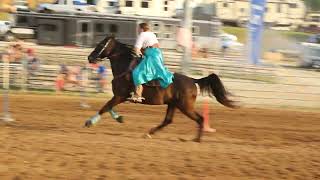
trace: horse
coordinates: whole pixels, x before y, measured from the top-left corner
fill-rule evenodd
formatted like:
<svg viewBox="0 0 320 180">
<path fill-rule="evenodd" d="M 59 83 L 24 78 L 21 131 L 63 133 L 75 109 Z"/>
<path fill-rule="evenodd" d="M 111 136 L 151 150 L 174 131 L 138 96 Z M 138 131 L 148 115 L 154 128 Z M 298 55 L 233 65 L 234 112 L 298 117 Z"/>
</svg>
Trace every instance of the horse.
<svg viewBox="0 0 320 180">
<path fill-rule="evenodd" d="M 196 112 L 194 107 L 198 93 L 196 83 L 200 87 L 200 92 L 210 96 L 210 97 L 214 96 L 218 102 L 227 107 L 232 108 L 236 108 L 235 101 L 229 100 L 230 93 L 225 88 L 218 75 L 213 73 L 206 77 L 199 79 L 194 79 L 179 73 L 174 73 L 173 83 L 164 89 L 156 85 L 151 86 L 147 84 L 143 84 L 143 96 L 145 99 L 141 104 L 152 105 L 167 105 L 166 115 L 161 124 L 150 129 L 147 135 L 149 137 L 173 122 L 173 117 L 176 110 L 179 109 L 184 114 L 198 124 L 197 135 L 193 141 L 200 142 L 203 132 L 203 124 L 204 118 L 197 112 Z M 130 66 L 137 59 L 132 46 L 121 43 L 113 36 L 108 36 L 97 44 L 95 48 L 88 57 L 89 63 L 95 63 L 109 58 L 110 61 L 112 72 L 114 78 L 112 81 L 112 90 L 114 95 L 100 110 L 97 114 L 89 119 L 85 123 L 85 127 L 90 127 L 95 124 L 101 119 L 101 115 L 108 111 L 111 114 L 112 118 L 121 123 L 123 122 L 123 117 L 116 113 L 113 109 L 115 106 L 126 101 L 130 97 L 130 93 L 134 90 L 134 86 L 131 74 Z"/>
</svg>

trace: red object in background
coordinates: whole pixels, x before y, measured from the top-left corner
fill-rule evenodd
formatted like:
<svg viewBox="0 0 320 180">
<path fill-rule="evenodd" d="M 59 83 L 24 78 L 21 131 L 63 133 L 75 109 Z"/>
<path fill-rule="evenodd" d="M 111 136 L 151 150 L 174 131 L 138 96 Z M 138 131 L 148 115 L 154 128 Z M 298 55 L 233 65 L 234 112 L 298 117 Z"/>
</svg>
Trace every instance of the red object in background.
<svg viewBox="0 0 320 180">
<path fill-rule="evenodd" d="M 33 55 L 34 53 L 34 49 L 30 48 L 27 49 L 27 54 L 29 55 Z"/>
<path fill-rule="evenodd" d="M 91 68 L 96 69 L 99 67 L 99 64 L 89 63 L 91 64 L 89 64 Z"/>
<path fill-rule="evenodd" d="M 63 79 L 60 79 L 56 80 L 56 90 L 60 91 L 63 90 L 64 86 L 64 80 Z"/>
<path fill-rule="evenodd" d="M 203 119 L 204 117 L 203 126 L 203 131 L 208 132 L 216 132 L 216 129 L 211 128 L 209 124 L 209 104 L 206 100 L 203 104 Z"/>
</svg>

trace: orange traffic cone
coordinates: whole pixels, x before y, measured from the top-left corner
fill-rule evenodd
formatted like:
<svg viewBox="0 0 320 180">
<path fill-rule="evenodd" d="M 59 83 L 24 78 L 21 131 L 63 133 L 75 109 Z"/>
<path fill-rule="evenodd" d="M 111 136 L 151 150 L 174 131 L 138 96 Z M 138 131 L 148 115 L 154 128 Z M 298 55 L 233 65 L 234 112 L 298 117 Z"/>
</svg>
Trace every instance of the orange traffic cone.
<svg viewBox="0 0 320 180">
<path fill-rule="evenodd" d="M 203 131 L 208 132 L 216 132 L 216 129 L 211 128 L 209 124 L 209 105 L 207 101 L 205 101 L 203 105 L 203 116 L 204 120 L 203 125 Z"/>
</svg>

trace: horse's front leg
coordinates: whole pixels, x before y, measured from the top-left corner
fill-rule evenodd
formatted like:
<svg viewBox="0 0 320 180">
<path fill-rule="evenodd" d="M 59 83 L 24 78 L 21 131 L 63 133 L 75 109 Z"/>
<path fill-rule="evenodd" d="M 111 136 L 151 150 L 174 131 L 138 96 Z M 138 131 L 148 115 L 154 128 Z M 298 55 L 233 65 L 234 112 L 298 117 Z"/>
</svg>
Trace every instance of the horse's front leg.
<svg viewBox="0 0 320 180">
<path fill-rule="evenodd" d="M 96 115 L 92 117 L 88 120 L 85 123 L 85 127 L 89 127 L 97 123 L 101 118 L 102 114 L 106 113 L 104 112 L 109 112 L 113 119 L 117 120 L 120 123 L 122 123 L 122 116 L 119 116 L 116 112 L 112 110 L 113 107 L 125 101 L 125 98 L 118 96 L 114 96 L 113 98 L 106 103 Z"/>
</svg>

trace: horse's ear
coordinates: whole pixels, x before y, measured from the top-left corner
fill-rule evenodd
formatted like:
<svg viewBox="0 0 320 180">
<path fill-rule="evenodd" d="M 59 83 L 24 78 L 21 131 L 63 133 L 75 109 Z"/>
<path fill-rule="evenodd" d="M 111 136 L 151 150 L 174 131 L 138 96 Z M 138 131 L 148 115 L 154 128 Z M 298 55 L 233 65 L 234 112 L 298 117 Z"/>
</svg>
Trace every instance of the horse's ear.
<svg viewBox="0 0 320 180">
<path fill-rule="evenodd" d="M 116 39 L 115 38 L 115 34 L 112 33 L 110 36 L 110 38 Z"/>
</svg>

